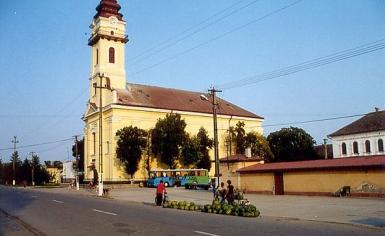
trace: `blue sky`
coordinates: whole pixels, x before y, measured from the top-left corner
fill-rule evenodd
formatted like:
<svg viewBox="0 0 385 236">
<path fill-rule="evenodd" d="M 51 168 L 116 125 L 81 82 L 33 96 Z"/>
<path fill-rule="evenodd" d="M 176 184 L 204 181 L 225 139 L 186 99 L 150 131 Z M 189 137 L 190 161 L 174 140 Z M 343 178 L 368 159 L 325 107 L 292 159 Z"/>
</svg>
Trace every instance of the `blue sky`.
<svg viewBox="0 0 385 236">
<path fill-rule="evenodd" d="M 275 70 L 385 38 L 385 0 L 327 0 L 323 1 L 253 0 L 183 0 L 154 1 L 144 0 L 120 0 L 130 42 L 126 46 L 126 62 L 127 78 L 128 82 L 154 85 L 203 92 L 213 85 L 218 85 Z M 11 140 L 17 134 L 20 146 L 67 139 L 77 134 L 82 134 L 83 124 L 80 118 L 85 110 L 88 93 L 88 79 L 90 71 L 90 49 L 87 45 L 90 24 L 99 0 L 69 0 L 63 1 L 41 0 L 37 1 L 20 0 L 16 1 L 0 1 L 0 69 L 2 81 L 0 88 L 0 149 L 13 147 Z M 266 118 L 264 125 L 319 119 L 366 113 L 374 110 L 375 106 L 385 109 L 385 49 L 335 63 L 252 85 L 224 90 L 219 96 Z M 71 141 L 50 144 L 19 149 L 22 160 L 32 151 L 38 152 L 42 160 L 67 160 L 71 155 Z M 355 119 L 355 118 L 295 125 L 304 129 L 313 136 L 319 144 L 327 135 Z M 137 57 L 150 48 L 158 46 L 167 39 L 177 39 L 183 31 L 209 18 L 209 20 L 195 28 L 204 27 L 201 31 L 151 56 Z M 243 27 L 231 33 L 226 33 L 295 2 L 293 6 Z M 4 160 L 9 161 L 12 150 L 0 150 L 0 157 Z M 282 126 L 265 127 L 265 135 L 282 128 Z M 185 53 L 189 48 L 196 48 Z"/>
</svg>

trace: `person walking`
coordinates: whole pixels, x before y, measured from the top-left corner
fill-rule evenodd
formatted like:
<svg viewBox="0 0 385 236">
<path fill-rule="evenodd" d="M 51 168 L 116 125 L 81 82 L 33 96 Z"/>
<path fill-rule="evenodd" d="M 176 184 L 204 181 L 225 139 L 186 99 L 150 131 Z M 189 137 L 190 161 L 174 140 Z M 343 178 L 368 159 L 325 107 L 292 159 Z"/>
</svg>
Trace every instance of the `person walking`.
<svg viewBox="0 0 385 236">
<path fill-rule="evenodd" d="M 230 180 L 227 180 L 227 185 L 228 183 L 227 187 L 226 200 L 227 200 L 229 204 L 233 204 L 234 202 L 234 186 L 232 185 Z"/>
<path fill-rule="evenodd" d="M 156 189 L 156 204 L 157 206 L 161 206 L 162 205 L 163 195 L 167 193 L 165 187 L 164 182 L 163 184 L 163 180 L 161 180 Z"/>
<path fill-rule="evenodd" d="M 220 187 L 218 189 L 218 196 L 219 196 L 221 201 L 220 201 L 222 205 L 225 202 L 227 190 L 225 187 L 225 186 L 224 182 L 221 182 Z"/>
</svg>

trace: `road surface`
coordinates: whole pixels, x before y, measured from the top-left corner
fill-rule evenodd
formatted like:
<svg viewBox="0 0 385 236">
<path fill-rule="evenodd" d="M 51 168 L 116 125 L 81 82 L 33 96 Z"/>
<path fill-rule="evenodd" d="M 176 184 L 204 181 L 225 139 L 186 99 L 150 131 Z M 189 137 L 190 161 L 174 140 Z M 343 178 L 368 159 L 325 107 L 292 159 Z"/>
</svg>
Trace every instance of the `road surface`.
<svg viewBox="0 0 385 236">
<path fill-rule="evenodd" d="M 38 191 L 31 189 L 15 188 L 0 186 L 0 210 L 23 225 L 30 235 L 169 235 L 184 235 L 209 235 L 213 236 L 238 235 L 359 235 L 385 235 L 385 230 L 342 224 L 337 224 L 285 219 L 270 217 L 248 218 L 203 213 L 160 208 L 155 206 L 132 202 L 114 200 L 82 195 L 64 194 Z M 19 235 L 10 229 L 2 227 L 0 231 L 0 235 Z"/>
</svg>

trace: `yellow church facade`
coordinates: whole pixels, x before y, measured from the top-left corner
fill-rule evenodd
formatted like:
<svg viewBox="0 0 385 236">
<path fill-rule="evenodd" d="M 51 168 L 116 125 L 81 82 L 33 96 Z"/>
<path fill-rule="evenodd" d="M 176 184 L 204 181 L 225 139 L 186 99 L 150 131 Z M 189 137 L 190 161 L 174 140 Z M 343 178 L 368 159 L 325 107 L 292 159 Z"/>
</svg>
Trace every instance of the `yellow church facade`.
<svg viewBox="0 0 385 236">
<path fill-rule="evenodd" d="M 89 98 L 86 111 L 83 117 L 84 125 L 84 155 L 85 167 L 94 166 L 102 176 L 104 182 L 125 182 L 131 178 L 125 172 L 124 167 L 116 157 L 116 145 L 117 141 L 116 132 L 124 127 L 133 126 L 148 130 L 154 127 L 159 118 L 163 118 L 170 113 L 179 113 L 187 125 L 185 131 L 194 136 L 202 126 L 207 130 L 210 138 L 214 138 L 212 103 L 201 99 L 200 93 L 189 91 L 130 83 L 126 82 L 125 61 L 125 45 L 128 41 L 125 31 L 126 23 L 119 12 L 120 6 L 116 0 L 102 0 L 96 8 L 97 12 L 90 27 L 92 34 L 88 42 L 92 53 Z M 240 121 L 245 122 L 245 132 L 255 131 L 262 133 L 262 126 L 263 118 L 229 102 L 219 98 L 217 99 L 218 107 L 218 137 L 219 157 L 224 157 L 229 153 L 225 141 L 229 127 Z M 150 169 L 168 168 L 151 155 L 144 151 L 138 170 L 132 177 L 137 180 L 145 179 L 148 175 L 145 165 L 145 161 L 150 158 Z M 85 168 L 85 180 L 90 180 L 94 178 L 93 171 L 89 168 Z M 210 157 L 214 161 L 214 151 L 210 150 Z M 214 175 L 214 163 L 209 174 Z"/>
</svg>

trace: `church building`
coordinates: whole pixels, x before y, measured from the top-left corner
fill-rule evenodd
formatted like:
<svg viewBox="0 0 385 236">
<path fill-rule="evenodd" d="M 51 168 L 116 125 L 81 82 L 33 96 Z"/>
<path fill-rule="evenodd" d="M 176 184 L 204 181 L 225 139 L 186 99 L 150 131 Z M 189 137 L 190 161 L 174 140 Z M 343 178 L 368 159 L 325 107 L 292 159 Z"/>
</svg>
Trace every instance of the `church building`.
<svg viewBox="0 0 385 236">
<path fill-rule="evenodd" d="M 213 123 L 213 106 L 211 102 L 201 99 L 201 93 L 176 89 L 131 83 L 126 81 L 125 60 L 125 46 L 128 41 L 126 33 L 126 23 L 120 11 L 121 7 L 116 0 L 101 0 L 96 9 L 97 12 L 93 19 L 90 27 L 92 32 L 88 44 L 91 48 L 91 70 L 89 80 L 89 99 L 85 113 L 83 117 L 84 125 L 84 155 L 85 167 L 95 166 L 96 170 L 101 174 L 105 183 L 127 182 L 131 178 L 125 171 L 123 166 L 116 157 L 117 131 L 128 126 L 135 126 L 147 130 L 154 127 L 159 118 L 163 118 L 170 112 L 180 114 L 187 124 L 186 131 L 192 135 L 196 135 L 202 126 L 206 129 L 210 138 L 214 138 Z M 217 113 L 219 158 L 227 156 L 227 150 L 225 140 L 230 126 L 235 126 L 237 122 L 241 121 L 245 123 L 245 132 L 255 131 L 261 133 L 263 118 L 251 112 L 222 99 L 217 99 L 218 106 Z M 134 174 L 133 179 L 144 179 L 148 176 L 143 159 L 139 165 L 139 170 Z M 168 168 L 152 156 L 151 161 L 151 168 Z M 89 168 L 85 168 L 85 180 L 91 180 L 94 172 Z M 210 150 L 210 158 L 214 160 L 214 150 Z M 214 162 L 209 175 L 214 176 Z"/>
</svg>

